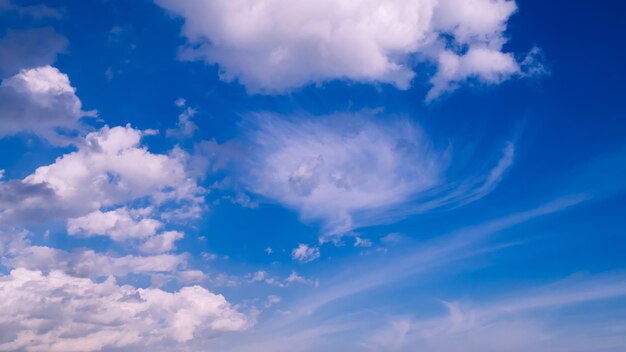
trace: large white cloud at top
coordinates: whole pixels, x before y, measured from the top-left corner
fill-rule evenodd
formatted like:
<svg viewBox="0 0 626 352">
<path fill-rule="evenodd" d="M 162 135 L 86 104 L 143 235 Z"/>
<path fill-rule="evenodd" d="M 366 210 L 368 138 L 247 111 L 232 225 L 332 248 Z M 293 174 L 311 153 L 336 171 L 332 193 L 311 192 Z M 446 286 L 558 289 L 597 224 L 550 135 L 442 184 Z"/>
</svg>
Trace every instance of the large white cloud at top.
<svg viewBox="0 0 626 352">
<path fill-rule="evenodd" d="M 472 79 L 485 83 L 496 83 L 520 73 L 520 66 L 513 55 L 502 50 L 508 18 L 517 10 L 516 2 L 508 0 L 201 0 L 195 1 L 155 0 L 159 5 L 184 19 L 183 34 L 190 43 L 181 55 L 190 59 L 199 59 L 218 64 L 225 80 L 237 79 L 253 92 L 271 93 L 282 92 L 307 84 L 337 79 L 345 79 L 357 81 L 390 83 L 402 89 L 409 87 L 414 76 L 413 65 L 419 61 L 430 62 L 438 68 L 432 80 L 432 89 L 427 98 L 432 100 L 444 92 L 454 90 L 460 82 Z M 454 59 L 460 64 L 449 64 Z"/>
</svg>

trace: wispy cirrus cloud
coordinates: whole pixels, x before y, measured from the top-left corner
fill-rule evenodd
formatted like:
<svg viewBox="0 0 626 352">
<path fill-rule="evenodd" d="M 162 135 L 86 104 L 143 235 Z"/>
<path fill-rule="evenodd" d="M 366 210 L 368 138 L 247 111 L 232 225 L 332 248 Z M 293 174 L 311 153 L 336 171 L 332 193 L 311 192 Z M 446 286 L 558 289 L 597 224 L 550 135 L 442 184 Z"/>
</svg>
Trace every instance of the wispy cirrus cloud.
<svg viewBox="0 0 626 352">
<path fill-rule="evenodd" d="M 336 239 L 356 228 L 384 223 L 390 220 L 444 206 L 459 206 L 482 198 L 494 189 L 513 164 L 514 144 L 507 143 L 502 157 L 486 176 L 466 176 L 459 180 L 451 180 L 447 172 L 450 161 L 451 150 L 436 147 L 419 125 L 406 119 L 379 116 L 366 112 L 352 115 L 335 115 L 318 117 L 306 116 L 290 117 L 262 114 L 254 117 L 248 130 L 246 142 L 249 149 L 248 161 L 240 172 L 241 179 L 249 190 L 298 211 L 304 221 L 322 221 L 322 242 Z"/>
<path fill-rule="evenodd" d="M 624 342 L 623 333 L 626 327 L 617 325 L 605 311 L 598 311 L 594 315 L 605 316 L 605 321 L 598 323 L 562 320 L 559 312 L 568 308 L 588 305 L 598 301 L 623 300 L 626 295 L 626 287 L 624 273 L 610 272 L 592 275 L 580 274 L 542 286 L 524 289 L 520 292 L 509 293 L 507 297 L 491 299 L 481 302 L 443 301 L 447 314 L 439 317 L 424 319 L 404 317 L 390 317 L 387 326 L 376 331 L 364 339 L 363 346 L 371 350 L 382 350 L 406 351 L 422 348 L 445 352 L 450 351 L 457 351 L 461 348 L 485 351 L 545 351 L 596 350 L 619 351 Z M 603 340 L 596 337 L 603 336 Z"/>
<path fill-rule="evenodd" d="M 507 246 L 490 249 L 492 237 L 502 231 L 539 218 L 565 211 L 583 202 L 585 198 L 576 196 L 558 199 L 528 210 L 518 212 L 473 226 L 469 226 L 418 245 L 405 246 L 404 250 L 396 251 L 393 256 L 382 255 L 377 258 L 360 259 L 343 265 L 346 270 L 320 279 L 320 287 L 281 306 L 287 313 L 279 318 L 270 319 L 259 326 L 259 333 L 232 344 L 231 351 L 252 351 L 261 344 L 276 351 L 292 351 L 294 346 L 301 346 L 297 351 L 310 351 L 340 347 L 345 350 L 412 350 L 418 345 L 438 351 L 455 351 L 445 343 L 449 340 L 443 330 L 436 332 L 428 330 L 434 326 L 448 326 L 449 320 L 456 317 L 453 303 L 450 317 L 426 319 L 424 325 L 417 324 L 412 317 L 384 315 L 389 321 L 380 321 L 382 310 L 370 308 L 345 308 L 345 298 L 354 297 L 354 302 L 367 296 L 368 292 L 389 289 L 400 283 L 445 272 L 450 273 L 449 268 L 458 263 Z M 581 281 L 579 293 L 569 294 L 570 285 L 562 285 L 559 290 L 547 288 L 537 291 L 526 300 L 510 299 L 511 306 L 502 305 L 497 314 L 512 314 L 514 310 L 538 309 L 563 306 L 625 295 L 624 284 L 606 285 L 610 280 Z M 511 324 L 490 333 L 494 336 L 515 326 Z M 477 342 L 485 343 L 489 340 L 486 335 L 477 337 Z M 459 341 L 468 336 L 457 330 Z M 351 336 L 350 342 L 346 343 L 345 336 Z M 506 319 L 502 319 L 503 324 L 511 323 Z M 277 336 L 268 341 L 267 336 Z M 515 346 L 512 342 L 508 347 Z"/>
</svg>

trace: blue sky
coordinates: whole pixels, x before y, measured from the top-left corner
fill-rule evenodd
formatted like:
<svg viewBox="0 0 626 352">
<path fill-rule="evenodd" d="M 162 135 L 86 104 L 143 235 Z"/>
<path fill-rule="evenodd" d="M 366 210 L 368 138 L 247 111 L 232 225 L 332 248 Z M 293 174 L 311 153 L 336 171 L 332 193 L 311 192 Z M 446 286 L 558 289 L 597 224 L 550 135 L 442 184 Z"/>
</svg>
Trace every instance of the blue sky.
<svg viewBox="0 0 626 352">
<path fill-rule="evenodd" d="M 593 351 L 614 352 L 626 350 L 626 155 L 624 94 L 625 6 L 621 1 L 592 2 L 483 0 L 334 0 L 64 1 L 0 1 L 0 350 L 119 351 Z"/>
</svg>

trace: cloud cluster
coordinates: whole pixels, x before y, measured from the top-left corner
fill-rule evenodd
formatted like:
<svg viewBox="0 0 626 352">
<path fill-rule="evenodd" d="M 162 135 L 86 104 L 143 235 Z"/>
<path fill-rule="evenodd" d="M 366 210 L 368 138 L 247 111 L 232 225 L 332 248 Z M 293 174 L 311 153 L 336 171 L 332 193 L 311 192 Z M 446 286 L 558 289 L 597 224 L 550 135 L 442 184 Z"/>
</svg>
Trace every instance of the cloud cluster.
<svg viewBox="0 0 626 352">
<path fill-rule="evenodd" d="M 88 134 L 80 144 L 77 151 L 63 155 L 52 164 L 37 168 L 34 173 L 21 180 L 13 180 L 0 184 L 0 189 L 20 191 L 21 197 L 13 197 L 16 202 L 0 202 L 0 219 L 5 223 L 25 223 L 49 219 L 88 216 L 80 220 L 73 220 L 71 228 L 73 232 L 90 233 L 107 230 L 113 237 L 124 235 L 120 232 L 129 228 L 115 228 L 125 224 L 132 225 L 130 219 L 125 219 L 124 211 L 97 213 L 101 208 L 127 204 L 139 200 L 144 200 L 156 207 L 173 203 L 177 205 L 159 214 L 166 218 L 196 216 L 203 199 L 203 189 L 198 186 L 195 180 L 187 175 L 184 162 L 179 154 L 153 154 L 140 144 L 144 132 L 129 127 L 106 127 Z M 147 235 L 158 225 L 154 222 L 141 220 L 134 230 L 136 235 Z M 99 220 L 105 223 L 96 224 Z M 124 236 L 133 235 L 127 232 Z"/>
<path fill-rule="evenodd" d="M 136 255 L 115 256 L 107 253 L 100 253 L 90 249 L 77 249 L 70 252 L 64 250 L 43 246 L 33 245 L 27 237 L 28 233 L 24 231 L 17 233 L 10 231 L 0 231 L 0 264 L 8 268 L 25 268 L 30 270 L 53 271 L 60 271 L 73 276 L 91 278 L 98 278 L 110 276 L 124 277 L 130 274 L 138 274 L 151 276 L 159 274 L 176 274 L 183 271 L 187 265 L 187 254 L 178 255 L 164 254 L 144 256 Z"/>
<path fill-rule="evenodd" d="M 106 235 L 115 240 L 120 241 L 131 238 L 136 238 L 141 239 L 154 236 L 159 228 L 163 226 L 162 222 L 149 218 L 142 218 L 135 216 L 125 206 L 111 211 L 104 212 L 97 210 L 82 217 L 68 219 L 67 231 L 71 235 L 93 236 L 96 235 Z"/>
<path fill-rule="evenodd" d="M 80 123 L 81 118 L 87 116 L 95 116 L 94 112 L 83 111 L 81 101 L 75 94 L 76 90 L 70 83 L 68 76 L 51 66 L 40 67 L 22 70 L 13 76 L 3 80 L 0 86 L 0 138 L 8 135 L 12 135 L 22 132 L 32 133 L 46 139 L 50 142 L 56 144 L 69 144 L 74 140 L 70 134 L 86 129 Z"/>
<path fill-rule="evenodd" d="M 67 228 L 69 235 L 91 236 L 102 235 L 110 237 L 113 241 L 144 241 L 138 248 L 142 251 L 148 253 L 163 253 L 175 249 L 174 242 L 184 237 L 184 233 L 177 231 L 167 231 L 157 234 L 157 231 L 165 225 L 162 222 L 145 216 L 151 212 L 151 209 L 132 209 L 129 211 L 125 206 L 111 211 L 104 212 L 97 210 L 82 217 L 68 219 Z"/>
<path fill-rule="evenodd" d="M 188 2 L 169 0 L 155 0 L 158 4 L 184 20 L 182 31 L 189 43 L 182 56 L 189 59 L 201 59 L 219 65 L 225 80 L 237 79 L 251 91 L 267 93 L 284 92 L 303 85 L 338 79 L 347 79 L 360 82 L 379 82 L 392 84 L 401 89 L 408 88 L 415 74 L 413 67 L 420 61 L 434 64 L 437 72 L 432 80 L 433 86 L 426 99 L 432 99 L 447 91 L 451 91 L 460 83 L 473 78 L 485 83 L 497 83 L 521 72 L 519 64 L 511 53 L 503 52 L 507 20 L 518 8 L 513 0 L 340 0 L 261 0 L 207 0 Z"/>
<path fill-rule="evenodd" d="M 159 289 L 142 289 L 127 285 L 119 286 L 111 276 L 101 284 L 85 278 L 76 278 L 54 270 L 46 275 L 38 271 L 15 269 L 8 275 L 0 277 L 0 329 L 4 332 L 0 345 L 0 350 L 15 350 L 82 351 L 123 348 L 128 350 L 139 345 L 143 348 L 151 346 L 155 349 L 173 348 L 180 343 L 191 343 L 216 337 L 220 332 L 245 330 L 254 322 L 252 318 L 236 310 L 221 295 L 217 295 L 199 286 L 185 287 L 176 292 L 166 292 Z"/>
</svg>

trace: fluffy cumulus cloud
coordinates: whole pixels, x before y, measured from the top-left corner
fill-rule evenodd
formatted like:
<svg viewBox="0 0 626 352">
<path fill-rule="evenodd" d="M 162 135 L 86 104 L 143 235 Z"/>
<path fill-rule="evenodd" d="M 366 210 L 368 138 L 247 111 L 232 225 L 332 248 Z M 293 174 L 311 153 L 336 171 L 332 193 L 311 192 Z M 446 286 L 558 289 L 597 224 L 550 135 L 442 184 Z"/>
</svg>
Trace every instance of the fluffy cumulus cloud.
<svg viewBox="0 0 626 352">
<path fill-rule="evenodd" d="M 115 256 L 108 253 L 99 253 L 90 249 L 77 249 L 70 252 L 45 246 L 33 245 L 29 239 L 27 232 L 0 231 L 0 265 L 9 268 L 25 268 L 31 270 L 53 271 L 54 270 L 61 271 L 69 275 L 80 277 L 97 278 L 109 276 L 124 277 L 130 274 L 151 276 L 159 274 L 173 275 L 185 270 L 187 266 L 187 254 L 178 255 L 162 254 L 145 256 L 135 255 Z"/>
<path fill-rule="evenodd" d="M 73 132 L 84 130 L 80 123 L 80 119 L 85 116 L 94 116 L 94 112 L 83 111 L 81 101 L 76 95 L 76 90 L 70 83 L 69 77 L 52 66 L 43 66 L 41 67 L 22 70 L 17 74 L 2 81 L 0 85 L 0 138 L 9 135 L 25 132 L 36 134 L 55 144 L 68 144 L 74 140 L 67 135 Z"/>
<path fill-rule="evenodd" d="M 198 286 L 185 287 L 176 292 L 168 292 L 157 289 L 144 289 L 126 285 L 118 285 L 112 277 L 100 283 L 84 278 L 76 278 L 54 270 L 46 275 L 41 272 L 15 268 L 9 275 L 0 276 L 0 325 L 3 335 L 0 341 L 0 350 L 92 351 L 106 349 L 132 349 L 169 350 L 182 343 L 191 344 L 212 338 L 223 332 L 238 331 L 248 328 L 254 322 L 251 317 L 238 311 L 223 297 Z"/>
<path fill-rule="evenodd" d="M 304 220 L 322 220 L 327 233 L 341 233 L 363 224 L 362 214 L 369 213 L 367 217 L 370 221 L 391 207 L 403 204 L 440 183 L 445 162 L 444 154 L 436 151 L 418 126 L 406 120 L 382 120 L 367 116 L 346 116 L 292 119 L 263 116 L 250 134 L 253 145 L 251 159 L 245 180 L 252 191 L 298 210 Z"/>
<path fill-rule="evenodd" d="M 131 214 L 127 208 L 123 207 L 115 210 L 104 212 L 98 210 L 81 217 L 69 219 L 67 228 L 70 235 L 81 235 L 85 236 L 102 235 L 107 235 L 116 240 L 122 240 L 130 238 L 144 238 L 153 236 L 162 225 L 162 223 L 154 219 L 146 218 L 139 219 Z"/>
<path fill-rule="evenodd" d="M 434 87 L 427 93 L 427 100 L 433 100 L 446 91 L 455 90 L 459 83 L 464 81 L 470 77 L 475 77 L 479 82 L 495 84 L 499 83 L 509 78 L 510 76 L 519 72 L 519 66 L 515 59 L 509 54 L 505 54 L 499 51 L 484 47 L 470 48 L 463 56 L 448 50 L 441 53 L 438 58 L 439 71 L 430 79 Z"/>
<path fill-rule="evenodd" d="M 147 253 L 161 253 L 170 251 L 176 248 L 174 244 L 177 240 L 184 238 L 184 233 L 177 231 L 167 231 L 157 235 L 157 231 L 163 226 L 163 222 L 143 216 L 152 211 L 149 209 L 138 209 L 129 211 L 126 207 L 122 207 L 115 210 L 104 212 L 98 210 L 81 217 L 68 219 L 67 226 L 68 234 L 84 236 L 104 235 L 109 237 L 115 241 L 144 241 L 138 248 Z"/>
<path fill-rule="evenodd" d="M 56 160 L 53 164 L 37 168 L 34 173 L 21 180 L 11 180 L 0 184 L 3 189 L 13 189 L 21 194 L 21 197 L 13 196 L 14 202 L 3 202 L 0 198 L 0 219 L 4 222 L 28 222 L 55 218 L 88 216 L 80 220 L 72 221 L 71 231 L 78 233 L 92 233 L 105 230 L 114 236 L 123 234 L 115 228 L 124 224 L 131 225 L 132 219 L 125 219 L 124 211 L 87 214 L 105 207 L 112 207 L 139 200 L 146 200 L 156 207 L 172 204 L 178 205 L 160 213 L 162 217 L 174 218 L 197 214 L 203 199 L 202 195 L 203 191 L 186 172 L 185 163 L 180 154 L 153 154 L 141 145 L 142 131 L 128 127 L 105 127 L 95 132 L 89 133 L 80 144 L 77 151 L 66 154 Z M 149 221 L 140 222 L 133 229 L 138 236 L 149 234 L 157 224 Z"/>
<path fill-rule="evenodd" d="M 309 83 L 340 79 L 368 82 L 390 83 L 402 89 L 409 87 L 415 74 L 413 67 L 420 61 L 432 63 L 437 67 L 428 100 L 453 89 L 461 82 L 474 78 L 486 83 L 497 83 L 520 72 L 520 67 L 513 55 L 502 51 L 508 19 L 517 9 L 515 2 L 510 0 L 313 0 L 243 0 L 239 1 L 209 0 L 186 2 L 171 0 L 155 0 L 159 5 L 184 19 L 183 32 L 190 44 L 182 53 L 183 57 L 219 64 L 224 80 L 237 79 L 253 92 L 283 92 Z"/>
</svg>

